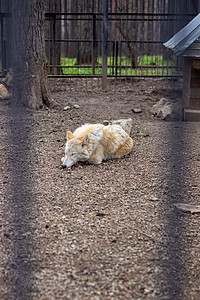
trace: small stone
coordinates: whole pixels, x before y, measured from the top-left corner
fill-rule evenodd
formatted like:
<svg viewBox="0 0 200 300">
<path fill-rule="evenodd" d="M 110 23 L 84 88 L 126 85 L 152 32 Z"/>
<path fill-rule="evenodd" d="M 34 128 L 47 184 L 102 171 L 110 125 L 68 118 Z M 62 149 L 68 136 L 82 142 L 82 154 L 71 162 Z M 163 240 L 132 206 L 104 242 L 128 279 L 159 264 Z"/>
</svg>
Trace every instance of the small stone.
<svg viewBox="0 0 200 300">
<path fill-rule="evenodd" d="M 80 107 L 80 106 L 76 104 L 75 103 L 73 107 L 76 109 L 79 109 Z"/>
<path fill-rule="evenodd" d="M 4 237 L 9 238 L 10 237 L 9 233 L 5 232 L 4 235 Z"/>
<path fill-rule="evenodd" d="M 144 291 L 145 294 L 148 294 L 152 292 L 152 288 L 145 288 Z"/>
<path fill-rule="evenodd" d="M 124 131 L 126 131 L 130 136 L 133 125 L 133 121 L 130 117 L 129 119 L 124 119 L 112 120 L 108 123 L 111 124 L 116 125 L 120 125 Z"/>
<path fill-rule="evenodd" d="M 107 214 L 100 212 L 96 213 L 96 216 L 101 217 L 107 216 L 105 215 Z"/>
<path fill-rule="evenodd" d="M 108 125 L 111 123 L 107 120 L 103 120 L 103 125 L 107 126 Z"/>
<path fill-rule="evenodd" d="M 63 110 L 65 111 L 70 110 L 70 106 L 66 106 L 66 108 L 65 106 Z"/>
<path fill-rule="evenodd" d="M 134 108 L 131 110 L 135 113 L 142 113 L 142 110 L 139 108 Z"/>
<path fill-rule="evenodd" d="M 152 201 L 158 201 L 160 200 L 156 197 L 153 196 L 149 199 Z"/>
</svg>

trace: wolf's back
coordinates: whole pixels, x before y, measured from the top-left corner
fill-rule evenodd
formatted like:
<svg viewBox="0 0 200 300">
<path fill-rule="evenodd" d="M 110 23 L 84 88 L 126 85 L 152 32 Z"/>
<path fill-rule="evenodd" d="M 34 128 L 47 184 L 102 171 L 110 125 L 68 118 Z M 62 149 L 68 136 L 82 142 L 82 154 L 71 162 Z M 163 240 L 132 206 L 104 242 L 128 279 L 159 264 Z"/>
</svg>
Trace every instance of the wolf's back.
<svg viewBox="0 0 200 300">
<path fill-rule="evenodd" d="M 92 134 L 98 136 L 98 134 L 101 135 L 102 130 L 103 126 L 104 128 L 105 126 L 101 124 L 85 124 L 75 130 L 73 134 L 75 135 L 73 136 L 81 137 L 81 136 L 85 137 L 86 135 L 90 135 Z"/>
<path fill-rule="evenodd" d="M 105 150 L 105 154 L 107 159 L 112 158 L 118 158 L 123 156 L 129 153 L 131 150 L 133 146 L 133 141 L 131 137 L 118 125 L 107 125 L 109 126 L 104 126 L 103 131 L 102 129 L 103 133 L 100 142 L 103 146 Z"/>
</svg>

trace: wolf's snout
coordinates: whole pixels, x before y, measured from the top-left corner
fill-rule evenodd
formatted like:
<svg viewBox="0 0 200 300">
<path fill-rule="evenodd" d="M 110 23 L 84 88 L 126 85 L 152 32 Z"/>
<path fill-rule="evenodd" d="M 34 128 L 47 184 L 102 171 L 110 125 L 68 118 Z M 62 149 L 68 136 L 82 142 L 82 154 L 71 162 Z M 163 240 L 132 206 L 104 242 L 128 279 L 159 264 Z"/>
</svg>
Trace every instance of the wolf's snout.
<svg viewBox="0 0 200 300">
<path fill-rule="evenodd" d="M 62 167 L 63 169 L 66 168 L 66 165 L 63 164 Z"/>
</svg>

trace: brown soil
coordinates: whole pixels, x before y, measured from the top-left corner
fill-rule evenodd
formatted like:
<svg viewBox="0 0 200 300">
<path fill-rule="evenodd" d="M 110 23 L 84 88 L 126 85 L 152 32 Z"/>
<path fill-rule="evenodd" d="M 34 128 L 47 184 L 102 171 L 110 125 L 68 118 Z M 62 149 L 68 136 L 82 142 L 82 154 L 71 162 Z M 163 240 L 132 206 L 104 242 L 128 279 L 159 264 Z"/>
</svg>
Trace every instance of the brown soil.
<svg viewBox="0 0 200 300">
<path fill-rule="evenodd" d="M 70 106 L 71 110 L 44 110 L 35 112 L 27 110 L 14 108 L 9 100 L 1 100 L 0 105 L 0 175 L 0 221 L 0 299 L 60 299 L 191 299 L 199 299 L 200 291 L 200 215 L 184 212 L 176 208 L 174 203 L 187 203 L 197 205 L 200 199 L 200 127 L 200 123 L 166 122 L 151 118 L 149 111 L 153 104 L 163 96 L 177 99 L 181 97 L 181 82 L 162 80 L 111 81 L 107 93 L 100 90 L 100 81 L 68 80 L 52 80 L 50 82 L 53 96 L 63 107 Z M 65 133 L 67 129 L 73 130 L 84 123 L 129 117 L 133 119 L 134 125 L 132 136 L 134 140 L 133 151 L 127 156 L 118 160 L 108 161 L 98 166 L 84 163 L 79 163 L 70 169 L 62 169 L 60 160 L 64 153 Z M 143 112 L 136 114 L 131 110 L 139 107 Z M 79 109 L 72 106 L 78 104 Z"/>
</svg>

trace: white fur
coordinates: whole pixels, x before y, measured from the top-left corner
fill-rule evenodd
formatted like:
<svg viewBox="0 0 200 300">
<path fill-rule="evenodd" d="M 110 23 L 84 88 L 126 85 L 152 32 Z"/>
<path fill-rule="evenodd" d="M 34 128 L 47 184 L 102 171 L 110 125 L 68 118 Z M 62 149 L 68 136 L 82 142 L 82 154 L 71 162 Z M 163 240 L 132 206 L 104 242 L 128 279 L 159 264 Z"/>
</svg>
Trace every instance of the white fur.
<svg viewBox="0 0 200 300">
<path fill-rule="evenodd" d="M 62 167 L 70 167 L 79 161 L 88 161 L 89 163 L 98 164 L 104 160 L 122 157 L 127 154 L 131 151 L 133 145 L 133 141 L 129 135 L 118 125 L 111 125 L 105 126 L 101 124 L 85 124 L 75 130 L 73 134 L 71 132 L 67 132 L 68 136 L 67 141 L 65 148 L 65 156 L 62 160 Z"/>
</svg>

